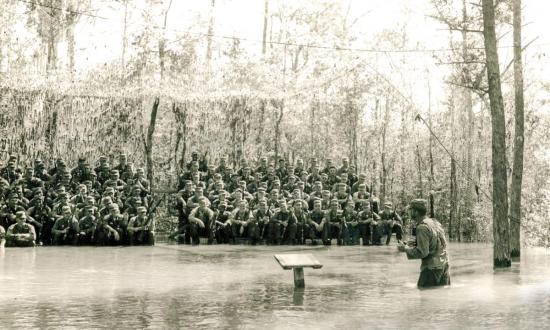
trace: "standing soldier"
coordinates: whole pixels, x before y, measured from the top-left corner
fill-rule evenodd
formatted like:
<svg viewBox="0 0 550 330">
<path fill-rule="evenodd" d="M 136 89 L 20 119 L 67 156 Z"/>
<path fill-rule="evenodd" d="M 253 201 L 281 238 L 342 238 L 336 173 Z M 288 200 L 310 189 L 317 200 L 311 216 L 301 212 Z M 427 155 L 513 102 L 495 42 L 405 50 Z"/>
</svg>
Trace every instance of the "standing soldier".
<svg viewBox="0 0 550 330">
<path fill-rule="evenodd" d="M 398 244 L 398 250 L 406 253 L 408 259 L 421 259 L 421 272 L 417 284 L 418 288 L 424 288 L 438 286 L 450 285 L 449 263 L 447 251 L 447 243 L 444 230 L 440 223 L 436 220 L 427 217 L 427 204 L 426 200 L 420 199 L 415 199 L 410 204 L 409 210 L 411 219 L 416 222 L 416 243 L 414 247 L 408 247 L 403 244 Z"/>
<path fill-rule="evenodd" d="M 16 223 L 11 225 L 8 229 L 6 235 L 6 247 L 30 247 L 35 246 L 36 233 L 34 227 L 26 222 L 26 215 L 25 211 L 17 211 L 16 216 Z"/>
</svg>

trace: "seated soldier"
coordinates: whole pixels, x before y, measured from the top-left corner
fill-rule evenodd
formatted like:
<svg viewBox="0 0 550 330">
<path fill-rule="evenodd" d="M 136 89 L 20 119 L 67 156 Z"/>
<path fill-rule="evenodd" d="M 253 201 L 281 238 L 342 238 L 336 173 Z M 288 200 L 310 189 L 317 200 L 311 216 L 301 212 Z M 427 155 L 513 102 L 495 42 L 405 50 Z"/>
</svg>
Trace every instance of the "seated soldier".
<svg viewBox="0 0 550 330">
<path fill-rule="evenodd" d="M 279 210 L 274 214 L 272 218 L 279 222 L 281 226 L 281 235 L 282 243 L 285 244 L 295 245 L 296 243 L 297 221 L 296 217 L 288 207 L 286 200 L 282 199 L 278 202 L 279 206 Z"/>
<path fill-rule="evenodd" d="M 210 201 L 203 194 L 204 189 L 200 186 L 196 186 L 194 190 L 194 195 L 191 197 L 186 201 L 187 207 L 187 213 L 190 214 L 190 212 L 194 209 L 199 206 L 199 204 L 200 200 L 204 198 L 205 202 L 209 208 L 210 204 Z"/>
<path fill-rule="evenodd" d="M 214 212 L 210 209 L 208 201 L 206 197 L 203 196 L 199 198 L 197 207 L 193 208 L 189 215 L 188 219 L 189 225 L 189 230 L 193 245 L 197 245 L 200 244 L 200 237 L 204 237 L 208 238 L 208 243 L 212 244 L 214 236 L 213 229 L 214 216 Z"/>
<path fill-rule="evenodd" d="M 79 237 L 78 241 L 79 245 L 91 245 L 95 243 L 95 235 L 97 228 L 97 219 L 95 215 L 95 206 L 88 204 L 84 206 L 81 218 L 80 217 L 78 228 L 79 226 Z"/>
<path fill-rule="evenodd" d="M 6 247 L 30 247 L 35 246 L 36 233 L 34 227 L 26 222 L 26 215 L 25 211 L 16 211 L 16 223 L 11 225 L 8 229 L 6 235 Z"/>
<path fill-rule="evenodd" d="M 346 190 L 346 184 L 341 182 L 337 184 L 337 191 L 333 194 L 333 199 L 337 199 L 341 208 L 343 209 L 345 204 L 348 202 L 349 195 L 347 191 Z"/>
<path fill-rule="evenodd" d="M 249 233 L 252 233 L 252 236 L 249 236 L 253 245 L 263 239 L 267 231 L 266 229 L 269 223 L 272 214 L 267 205 L 267 201 L 264 197 L 258 201 L 258 207 L 253 214 L 253 225 L 249 224 Z"/>
<path fill-rule="evenodd" d="M 393 204 L 389 201 L 384 202 L 384 207 L 383 212 L 379 213 L 381 220 L 384 234 L 387 235 L 386 245 L 389 245 L 391 239 L 392 233 L 396 233 L 396 238 L 398 243 L 401 243 L 402 239 L 403 229 L 402 230 L 403 224 L 401 218 L 392 208 Z"/>
<path fill-rule="evenodd" d="M 324 229 L 323 231 L 325 213 L 321 207 L 321 199 L 316 199 L 313 203 L 313 209 L 309 213 L 309 236 L 312 240 L 313 245 L 318 245 L 318 239 L 321 239 L 324 243 Z"/>
<path fill-rule="evenodd" d="M 238 203 L 236 209 L 232 212 L 231 221 L 232 236 L 235 238 L 245 237 L 249 236 L 245 232 L 247 226 L 249 222 L 252 217 L 251 211 L 249 210 L 247 200 L 241 199 Z"/>
<path fill-rule="evenodd" d="M 240 180 L 239 183 L 238 189 L 240 189 L 243 195 L 243 198 L 248 201 L 251 201 L 253 198 L 252 194 L 247 191 L 247 186 L 245 181 L 244 180 Z"/>
<path fill-rule="evenodd" d="M 304 200 L 299 198 L 295 198 L 292 202 L 292 212 L 296 219 L 296 243 L 300 245 L 305 244 L 305 240 L 310 236 L 309 229 L 310 229 L 309 224 L 309 220 L 307 212 L 307 204 Z"/>
<path fill-rule="evenodd" d="M 214 235 L 218 244 L 226 244 L 228 243 L 235 244 L 235 239 L 232 234 L 231 225 L 231 213 L 227 209 L 227 201 L 222 201 L 217 203 L 217 207 L 215 212 L 215 216 Z"/>
<path fill-rule="evenodd" d="M 342 221 L 343 223 L 342 214 L 342 210 L 339 209 L 339 204 L 337 199 L 332 199 L 330 203 L 330 207 L 325 214 L 324 221 L 324 236 L 323 240 L 325 245 L 331 245 L 331 240 L 335 238 L 337 239 L 337 245 L 343 245 L 342 237 L 343 231 Z"/>
<path fill-rule="evenodd" d="M 370 204 L 370 194 L 366 189 L 366 184 L 362 183 L 357 186 L 357 191 L 352 194 L 354 203 L 355 202 L 356 206 L 356 210 L 360 211 L 359 210 L 363 205 Z"/>
<path fill-rule="evenodd" d="M 332 200 L 332 196 L 331 192 L 327 190 L 323 190 L 322 192 L 322 196 L 321 203 L 322 210 L 327 211 L 330 209 Z M 339 201 L 337 200 L 336 200 L 337 202 Z"/>
<path fill-rule="evenodd" d="M 358 213 L 355 210 L 355 204 L 350 198 L 344 205 L 344 210 L 342 214 L 343 222 L 343 245 L 358 245 L 359 243 Z"/>
<path fill-rule="evenodd" d="M 190 180 L 186 180 L 183 185 L 183 188 L 178 190 L 180 193 L 182 198 L 187 202 L 188 199 L 194 196 L 195 192 L 192 181 Z"/>
<path fill-rule="evenodd" d="M 128 223 L 127 230 L 128 240 L 130 245 L 154 245 L 154 221 L 152 217 L 147 215 L 147 211 L 145 207 L 141 206 L 137 208 L 137 216 L 131 217 Z"/>
<path fill-rule="evenodd" d="M 364 246 L 373 244 L 380 245 L 380 239 L 378 227 L 379 215 L 371 211 L 370 204 L 363 204 L 363 209 L 359 212 L 358 217 L 358 228 L 362 239 L 362 243 Z"/>
<path fill-rule="evenodd" d="M 7 204 L 3 206 L 0 212 L 0 225 L 5 228 L 9 228 L 10 226 L 16 222 L 16 211 L 25 211 L 25 209 L 22 205 L 19 199 L 17 194 L 10 193 L 8 197 Z"/>
<path fill-rule="evenodd" d="M 175 238 L 178 244 L 190 244 L 190 234 L 188 228 L 188 219 L 187 206 L 186 201 L 187 199 L 183 197 L 185 190 L 180 190 L 175 198 L 175 207 L 177 211 L 178 215 L 178 227 L 174 235 Z"/>
<path fill-rule="evenodd" d="M 71 210 L 70 206 L 64 205 L 61 210 L 61 215 L 56 221 L 52 229 L 53 245 L 65 245 L 67 244 L 76 245 L 78 241 L 79 230 L 78 225 L 78 221 L 74 217 Z"/>
<path fill-rule="evenodd" d="M 108 214 L 102 217 L 98 223 L 98 245 L 123 245 L 127 243 L 127 231 L 126 233 L 127 225 L 127 221 L 125 216 L 120 213 L 120 210 L 117 204 L 112 203 L 108 205 Z"/>
</svg>

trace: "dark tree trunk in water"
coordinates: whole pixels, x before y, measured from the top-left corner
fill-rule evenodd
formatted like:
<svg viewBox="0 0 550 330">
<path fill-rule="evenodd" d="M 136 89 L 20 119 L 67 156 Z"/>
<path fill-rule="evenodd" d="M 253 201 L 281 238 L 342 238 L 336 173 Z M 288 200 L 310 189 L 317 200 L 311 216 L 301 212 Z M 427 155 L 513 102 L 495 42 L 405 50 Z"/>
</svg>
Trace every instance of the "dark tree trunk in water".
<svg viewBox="0 0 550 330">
<path fill-rule="evenodd" d="M 521 40 L 521 0 L 513 0 L 513 28 L 514 50 L 514 79 L 515 101 L 515 131 L 513 169 L 511 188 L 510 209 L 510 235 L 511 257 L 519 261 L 521 248 L 520 237 L 521 213 L 521 197 L 523 169 L 524 137 L 524 106 L 523 83 L 523 72 Z"/>
<path fill-rule="evenodd" d="M 511 267 L 510 248 L 510 227 L 508 219 L 508 208 L 506 160 L 505 121 L 504 108 L 501 87 L 499 64 L 497 49 L 497 42 L 495 28 L 495 16 L 493 0 L 482 0 L 484 31 L 484 40 L 489 88 L 489 95 L 491 112 L 492 134 L 492 151 L 493 205 L 494 267 L 496 268 Z"/>
<path fill-rule="evenodd" d="M 390 102 L 389 98 L 386 98 L 384 116 L 382 126 L 382 132 L 381 136 L 382 140 L 381 153 L 381 163 L 382 171 L 381 175 L 380 198 L 380 203 L 382 204 L 385 202 L 386 194 L 387 175 L 386 152 L 386 139 L 387 131 L 389 120 L 390 106 Z"/>
<path fill-rule="evenodd" d="M 146 157 L 147 169 L 147 178 L 149 181 L 150 187 L 153 187 L 154 183 L 153 181 L 154 177 L 154 166 L 152 157 L 153 141 L 153 137 L 155 129 L 156 123 L 156 119 L 158 110 L 159 102 L 159 98 L 156 96 L 153 106 L 150 118 L 150 123 L 148 128 L 146 140 L 144 138 L 144 144 Z"/>
<path fill-rule="evenodd" d="M 449 224 L 449 239 L 455 238 L 454 232 L 454 228 L 453 226 L 455 221 L 458 221 L 457 217 L 458 211 L 457 212 L 458 204 L 458 191 L 457 187 L 456 166 L 456 160 L 453 158 L 451 158 L 451 163 L 450 186 L 450 201 Z"/>
</svg>

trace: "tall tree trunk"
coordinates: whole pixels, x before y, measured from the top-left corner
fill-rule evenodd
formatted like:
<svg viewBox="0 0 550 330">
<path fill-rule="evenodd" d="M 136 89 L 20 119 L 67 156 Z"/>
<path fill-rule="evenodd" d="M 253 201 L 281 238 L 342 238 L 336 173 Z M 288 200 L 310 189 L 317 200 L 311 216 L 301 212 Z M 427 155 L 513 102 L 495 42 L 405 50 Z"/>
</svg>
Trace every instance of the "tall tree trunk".
<svg viewBox="0 0 550 330">
<path fill-rule="evenodd" d="M 524 105 L 523 82 L 522 45 L 521 44 L 521 0 L 513 0 L 513 29 L 514 51 L 514 79 L 515 101 L 515 134 L 514 145 L 513 170 L 511 187 L 510 210 L 510 231 L 511 257 L 519 261 L 521 248 L 520 238 L 521 212 L 521 199 L 523 168 L 524 138 Z"/>
<path fill-rule="evenodd" d="M 506 133 L 504 108 L 501 87 L 499 63 L 497 48 L 497 41 L 495 29 L 495 13 L 493 0 L 482 0 L 482 4 L 484 31 L 484 41 L 486 57 L 486 63 L 489 87 L 489 95 L 491 112 L 492 134 L 492 166 L 493 188 L 493 221 L 494 253 L 493 258 L 495 268 L 511 267 L 510 248 L 510 227 L 508 219 L 508 203 L 506 162 Z"/>
<path fill-rule="evenodd" d="M 149 181 L 150 187 L 154 187 L 154 165 L 152 157 L 153 143 L 153 137 L 155 129 L 158 110 L 159 104 L 159 97 L 156 97 L 153 105 L 150 117 L 150 123 L 147 131 L 147 135 L 146 140 L 144 137 L 144 142 L 145 152 L 147 167 L 147 178 Z"/>
<path fill-rule="evenodd" d="M 167 19 L 170 8 L 171 8 L 172 0 L 169 0 L 168 6 L 164 12 L 164 17 L 162 35 L 158 43 L 159 60 L 160 74 L 160 78 L 162 84 L 162 82 L 164 77 L 165 67 L 165 35 L 167 23 Z"/>
<path fill-rule="evenodd" d="M 123 33 L 122 46 L 121 67 L 122 72 L 126 71 L 125 70 L 125 59 L 128 40 L 127 35 L 127 28 L 128 8 L 128 1 L 130 0 L 124 0 L 124 16 Z"/>
<path fill-rule="evenodd" d="M 263 25 L 262 44 L 262 55 L 265 55 L 266 51 L 267 39 L 266 41 L 267 33 L 268 18 L 269 6 L 269 0 L 264 0 L 264 20 Z"/>
<path fill-rule="evenodd" d="M 468 128 L 462 131 L 464 132 L 463 139 L 465 143 L 466 153 L 465 167 L 466 171 L 466 185 L 464 193 L 464 211 L 461 218 L 472 218 L 473 200 L 473 184 L 472 180 L 473 158 L 474 119 L 472 93 L 470 89 L 466 88 L 462 88 L 462 101 L 463 113 L 461 117 L 465 119 L 464 125 Z M 469 19 L 467 9 L 466 0 L 463 0 L 463 19 L 462 42 L 462 59 L 465 63 L 471 60 L 468 51 L 468 45 L 469 43 L 467 31 L 469 27 L 467 23 Z M 464 75 L 466 80 L 465 84 L 470 84 L 472 80 L 469 67 L 465 65 L 463 68 Z"/>
<path fill-rule="evenodd" d="M 457 217 L 458 215 L 458 191 L 457 187 L 456 164 L 456 160 L 453 158 L 451 158 L 451 162 L 450 185 L 450 200 L 449 223 L 449 239 L 451 240 L 460 235 L 455 236 L 455 228 L 456 227 L 455 221 L 458 221 Z"/>
<path fill-rule="evenodd" d="M 433 138 L 431 132 L 429 135 L 429 151 L 430 173 L 429 187 L 430 191 L 429 197 L 430 211 L 430 217 L 435 219 L 434 198 L 433 184 L 434 182 L 434 172 L 433 149 Z M 431 102 L 431 86 L 428 79 L 428 96 L 429 100 L 428 105 L 428 122 L 431 130 L 432 128 Z"/>
<path fill-rule="evenodd" d="M 382 206 L 385 201 L 386 195 L 387 172 L 386 155 L 386 140 L 387 130 L 389 122 L 390 104 L 389 98 L 386 98 L 385 106 L 384 115 L 382 126 L 381 143 L 382 143 L 381 150 L 381 163 L 382 171 L 381 175 L 380 198 L 380 202 Z"/>
<path fill-rule="evenodd" d="M 56 38 L 54 18 L 58 16 L 55 13 L 55 8 L 52 1 L 50 1 L 50 13 L 49 24 L 47 44 L 47 71 L 48 75 L 51 71 L 56 69 L 57 63 L 57 47 Z"/>
<path fill-rule="evenodd" d="M 215 0 L 211 0 L 210 15 L 208 28 L 207 37 L 206 61 L 206 65 L 209 67 L 212 56 L 212 36 L 214 32 L 214 27 L 215 5 Z"/>
<path fill-rule="evenodd" d="M 418 185 L 419 197 L 422 198 L 423 198 L 423 182 L 422 175 L 421 156 L 420 151 L 418 145 L 416 146 L 416 150 L 418 177 Z"/>
<path fill-rule="evenodd" d="M 263 139 L 264 131 L 265 117 L 266 105 L 266 101 L 262 99 L 260 102 L 260 112 L 259 123 L 258 134 L 256 139 L 256 143 L 258 147 L 258 156 L 262 155 L 264 150 Z"/>
<path fill-rule="evenodd" d="M 72 81 L 74 80 L 75 66 L 75 43 L 74 28 L 76 23 L 77 15 L 73 6 L 72 3 L 69 2 L 67 9 L 66 18 L 66 35 L 67 47 L 68 67 L 69 75 Z"/>
</svg>

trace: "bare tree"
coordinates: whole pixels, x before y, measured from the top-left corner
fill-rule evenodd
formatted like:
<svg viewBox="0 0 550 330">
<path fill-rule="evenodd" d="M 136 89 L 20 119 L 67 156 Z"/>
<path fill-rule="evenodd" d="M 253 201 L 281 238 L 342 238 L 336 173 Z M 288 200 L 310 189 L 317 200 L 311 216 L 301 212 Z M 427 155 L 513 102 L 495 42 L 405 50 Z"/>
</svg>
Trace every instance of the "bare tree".
<svg viewBox="0 0 550 330">
<path fill-rule="evenodd" d="M 484 28 L 484 40 L 489 91 L 492 129 L 492 148 L 493 210 L 493 223 L 494 253 L 493 258 L 495 268 L 511 267 L 510 248 L 510 227 L 508 219 L 508 194 L 507 190 L 506 155 L 506 131 L 503 99 L 502 95 L 498 53 L 497 50 L 497 41 L 495 29 L 495 6 L 493 0 L 482 0 L 482 8 Z"/>
<path fill-rule="evenodd" d="M 521 38 L 521 26 L 522 22 L 521 15 L 521 0 L 513 0 L 513 26 L 514 70 L 515 108 L 515 134 L 514 145 L 513 166 L 510 203 L 510 231 L 511 257 L 519 260 L 521 248 L 520 239 L 521 211 L 521 198 L 523 171 L 524 135 L 524 106 L 523 83 L 522 45 Z"/>
</svg>

